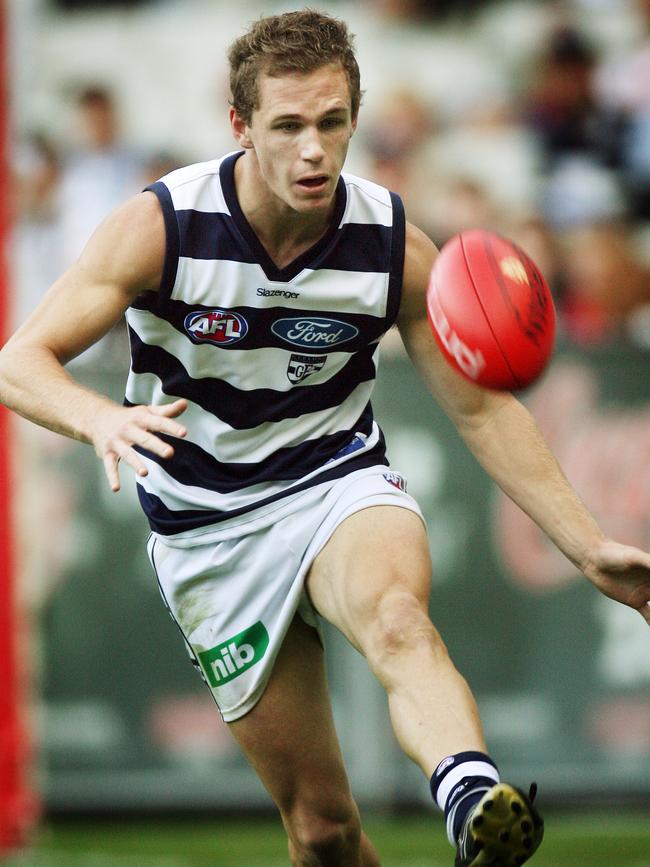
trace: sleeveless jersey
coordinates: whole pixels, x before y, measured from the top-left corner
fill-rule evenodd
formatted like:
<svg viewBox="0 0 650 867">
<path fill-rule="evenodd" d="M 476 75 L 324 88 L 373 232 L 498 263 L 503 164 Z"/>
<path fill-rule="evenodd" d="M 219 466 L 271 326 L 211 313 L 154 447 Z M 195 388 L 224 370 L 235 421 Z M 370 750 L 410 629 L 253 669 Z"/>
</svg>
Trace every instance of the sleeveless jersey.
<svg viewBox="0 0 650 867">
<path fill-rule="evenodd" d="M 138 495 L 153 532 L 172 540 L 192 539 L 276 509 L 280 501 L 311 486 L 336 479 L 355 470 L 386 462 L 384 438 L 373 417 L 370 398 L 377 370 L 379 340 L 396 319 L 400 300 L 404 255 L 404 211 L 399 197 L 374 183 L 344 173 L 338 181 L 333 221 L 323 238 L 283 269 L 275 266 L 242 212 L 235 193 L 234 168 L 239 152 L 222 159 L 181 168 L 146 188 L 156 193 L 163 212 L 166 235 L 166 255 L 160 291 L 142 293 L 126 312 L 132 354 L 124 404 L 162 405 L 182 396 L 189 404 L 181 420 L 189 432 L 184 440 L 162 436 L 175 447 L 174 458 L 166 460 L 139 449 L 149 475 L 138 479 Z"/>
</svg>

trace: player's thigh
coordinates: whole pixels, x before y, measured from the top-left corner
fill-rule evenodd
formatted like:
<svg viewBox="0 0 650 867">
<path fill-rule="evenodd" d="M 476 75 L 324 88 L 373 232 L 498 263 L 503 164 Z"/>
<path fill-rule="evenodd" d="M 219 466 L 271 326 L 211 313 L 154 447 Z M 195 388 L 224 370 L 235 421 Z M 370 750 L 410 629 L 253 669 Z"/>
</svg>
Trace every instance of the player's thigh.
<svg viewBox="0 0 650 867">
<path fill-rule="evenodd" d="M 345 820 L 354 807 L 333 720 L 326 680 L 323 649 L 316 631 L 296 615 L 283 644 L 268 684 L 260 700 L 247 715 L 229 724 L 231 731 L 263 783 L 287 819 L 292 811 L 299 811 L 303 816 L 316 815 L 336 821 Z"/>
<path fill-rule="evenodd" d="M 419 515 L 410 509 L 392 506 L 373 506 L 354 513 L 343 521 L 315 559 L 308 576 L 307 587 L 310 599 L 319 613 L 343 632 L 351 642 L 361 650 L 363 630 L 376 619 L 379 608 L 385 603 L 395 608 L 402 604 L 407 607 L 417 607 L 423 612 L 427 610 L 431 586 L 431 563 L 425 527 Z"/>
</svg>

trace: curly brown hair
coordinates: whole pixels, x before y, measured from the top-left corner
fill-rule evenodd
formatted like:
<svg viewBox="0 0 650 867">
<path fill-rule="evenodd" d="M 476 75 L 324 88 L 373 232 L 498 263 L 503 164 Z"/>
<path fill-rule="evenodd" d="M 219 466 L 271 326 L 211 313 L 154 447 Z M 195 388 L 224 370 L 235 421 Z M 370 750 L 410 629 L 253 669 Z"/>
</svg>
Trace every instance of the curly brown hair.
<svg viewBox="0 0 650 867">
<path fill-rule="evenodd" d="M 230 71 L 231 104 L 244 122 L 250 124 L 254 110 L 259 107 L 258 94 L 258 79 L 261 72 L 275 77 L 288 72 L 309 72 L 331 63 L 340 63 L 347 76 L 350 89 L 352 117 L 356 118 L 361 100 L 360 75 L 353 48 L 354 38 L 343 21 L 311 9 L 305 9 L 273 16 L 263 17 L 254 23 L 247 32 L 232 43 L 228 52 Z"/>
</svg>

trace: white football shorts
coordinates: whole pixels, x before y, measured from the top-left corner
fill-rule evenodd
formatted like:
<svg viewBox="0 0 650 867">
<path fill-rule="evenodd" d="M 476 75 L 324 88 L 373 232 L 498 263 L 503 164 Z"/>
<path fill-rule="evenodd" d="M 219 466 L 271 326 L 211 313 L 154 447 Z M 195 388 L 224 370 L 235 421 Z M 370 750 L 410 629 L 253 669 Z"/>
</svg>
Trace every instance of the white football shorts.
<svg viewBox="0 0 650 867">
<path fill-rule="evenodd" d="M 370 506 L 389 505 L 407 508 L 422 516 L 416 501 L 406 493 L 403 477 L 386 466 L 376 466 L 354 472 L 338 480 L 313 487 L 293 498 L 293 507 L 272 524 L 236 537 L 187 547 L 172 546 L 153 534 L 149 539 L 148 551 L 166 606 L 182 633 L 190 656 L 211 691 L 223 719 L 227 722 L 240 718 L 252 709 L 263 693 L 284 638 L 296 612 L 309 624 L 318 629 L 318 616 L 307 597 L 304 584 L 312 562 L 339 525 L 352 514 Z"/>
</svg>

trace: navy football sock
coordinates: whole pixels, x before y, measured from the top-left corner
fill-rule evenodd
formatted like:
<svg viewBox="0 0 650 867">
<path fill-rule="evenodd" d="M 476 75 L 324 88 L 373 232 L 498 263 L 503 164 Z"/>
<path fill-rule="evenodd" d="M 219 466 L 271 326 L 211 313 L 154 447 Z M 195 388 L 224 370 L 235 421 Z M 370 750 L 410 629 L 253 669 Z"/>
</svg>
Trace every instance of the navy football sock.
<svg viewBox="0 0 650 867">
<path fill-rule="evenodd" d="M 464 821 L 468 813 L 490 788 L 500 781 L 498 770 L 491 758 L 483 753 L 475 751 L 466 751 L 447 757 L 439 764 L 431 778 L 430 785 L 432 795 L 435 801 L 444 812 L 448 839 L 455 846 Z"/>
</svg>

